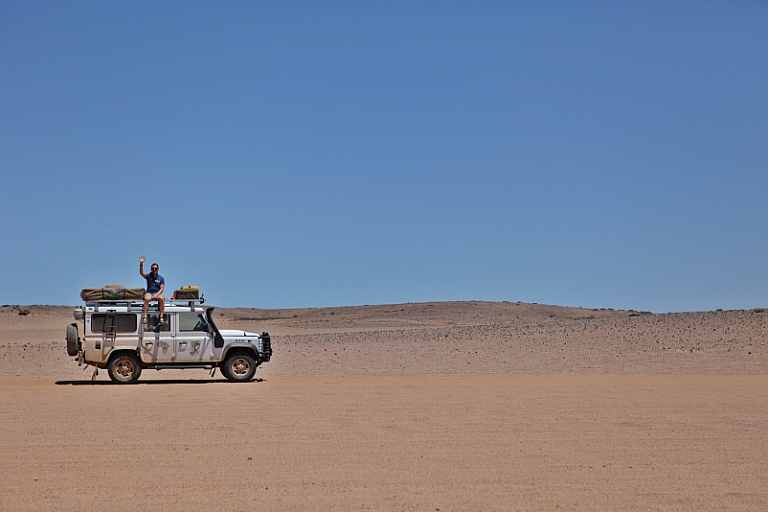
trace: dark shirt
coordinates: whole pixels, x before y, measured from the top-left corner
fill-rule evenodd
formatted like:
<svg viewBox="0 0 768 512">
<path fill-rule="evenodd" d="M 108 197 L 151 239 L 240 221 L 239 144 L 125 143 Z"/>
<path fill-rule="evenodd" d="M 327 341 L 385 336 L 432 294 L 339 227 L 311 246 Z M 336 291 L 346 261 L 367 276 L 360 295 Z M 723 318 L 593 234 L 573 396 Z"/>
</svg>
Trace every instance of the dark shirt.
<svg viewBox="0 0 768 512">
<path fill-rule="evenodd" d="M 148 273 L 146 278 L 147 284 L 147 293 L 153 294 L 160 291 L 160 286 L 165 284 L 165 280 L 159 273 L 155 279 L 150 271 L 150 273 Z"/>
</svg>

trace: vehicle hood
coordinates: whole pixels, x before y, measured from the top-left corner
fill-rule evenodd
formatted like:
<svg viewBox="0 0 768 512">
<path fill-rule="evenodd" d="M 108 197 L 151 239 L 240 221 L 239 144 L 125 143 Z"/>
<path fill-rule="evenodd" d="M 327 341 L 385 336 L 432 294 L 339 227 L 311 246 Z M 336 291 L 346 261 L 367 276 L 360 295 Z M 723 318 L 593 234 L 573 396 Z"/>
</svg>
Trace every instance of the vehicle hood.
<svg viewBox="0 0 768 512">
<path fill-rule="evenodd" d="M 221 329 L 219 331 L 222 336 L 226 338 L 259 338 L 258 334 L 245 331 L 241 330 Z"/>
</svg>

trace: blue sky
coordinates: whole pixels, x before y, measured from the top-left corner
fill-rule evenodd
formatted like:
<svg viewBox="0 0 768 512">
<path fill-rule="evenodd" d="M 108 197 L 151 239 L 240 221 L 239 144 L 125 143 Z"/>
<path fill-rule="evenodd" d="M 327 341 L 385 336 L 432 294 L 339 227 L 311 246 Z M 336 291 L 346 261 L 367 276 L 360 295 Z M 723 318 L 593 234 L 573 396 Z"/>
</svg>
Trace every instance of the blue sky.
<svg viewBox="0 0 768 512">
<path fill-rule="evenodd" d="M 451 300 L 502 300 L 663 312 L 768 307 L 768 2 L 682 2 L 32 2 L 0 1 L 0 222 L 2 226 L 0 304 L 77 304 L 80 289 L 114 283 L 142 287 L 137 257 L 158 262 L 170 288 L 197 283 L 211 303 L 233 307 L 309 307 Z"/>
</svg>

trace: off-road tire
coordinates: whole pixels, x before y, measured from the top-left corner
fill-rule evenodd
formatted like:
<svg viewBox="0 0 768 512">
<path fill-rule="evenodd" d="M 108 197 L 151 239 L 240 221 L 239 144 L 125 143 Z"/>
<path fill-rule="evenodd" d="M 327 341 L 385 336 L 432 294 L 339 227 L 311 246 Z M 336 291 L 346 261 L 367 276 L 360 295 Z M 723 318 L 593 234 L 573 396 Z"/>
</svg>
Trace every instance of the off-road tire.
<svg viewBox="0 0 768 512">
<path fill-rule="evenodd" d="M 238 352 L 228 356 L 222 369 L 222 372 L 227 379 L 234 382 L 246 382 L 252 380 L 255 374 L 256 368 L 256 362 L 252 356 L 243 352 Z"/>
<path fill-rule="evenodd" d="M 116 355 L 110 359 L 108 366 L 108 373 L 111 380 L 116 383 L 125 384 L 131 384 L 137 381 L 141 373 L 141 362 L 136 354 L 129 352 L 125 352 Z"/>
<path fill-rule="evenodd" d="M 67 352 L 68 356 L 77 356 L 79 352 L 80 348 L 80 342 L 79 338 L 78 327 L 76 323 L 72 323 L 67 326 L 66 336 Z"/>
<path fill-rule="evenodd" d="M 228 380 L 232 380 L 229 375 L 227 371 L 226 361 L 219 364 L 219 369 L 222 375 L 223 376 Z"/>
</svg>

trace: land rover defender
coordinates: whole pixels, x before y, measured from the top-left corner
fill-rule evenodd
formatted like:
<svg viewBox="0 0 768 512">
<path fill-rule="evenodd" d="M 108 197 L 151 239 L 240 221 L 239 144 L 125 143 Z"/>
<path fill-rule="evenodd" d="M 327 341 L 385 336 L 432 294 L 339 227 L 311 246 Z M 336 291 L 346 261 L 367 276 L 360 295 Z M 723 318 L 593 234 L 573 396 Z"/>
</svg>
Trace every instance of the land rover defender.
<svg viewBox="0 0 768 512">
<path fill-rule="evenodd" d="M 272 353 L 270 335 L 265 332 L 258 334 L 240 330 L 219 330 L 212 317 L 213 307 L 203 305 L 203 300 L 166 303 L 162 323 L 157 305 L 150 304 L 145 324 L 143 320 L 143 303 L 139 301 L 105 299 L 90 301 L 74 309 L 75 322 L 67 327 L 66 338 L 68 355 L 75 357 L 79 365 L 88 364 L 107 371 L 111 380 L 117 383 L 136 383 L 143 369 L 182 369 L 195 368 L 211 370 L 212 375 L 217 367 L 227 380 L 242 382 L 253 380 L 257 366 L 270 360 Z"/>
</svg>

